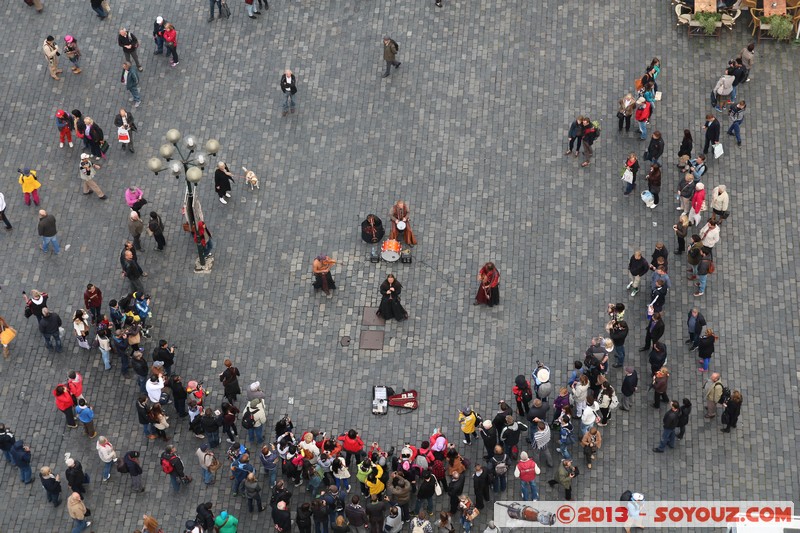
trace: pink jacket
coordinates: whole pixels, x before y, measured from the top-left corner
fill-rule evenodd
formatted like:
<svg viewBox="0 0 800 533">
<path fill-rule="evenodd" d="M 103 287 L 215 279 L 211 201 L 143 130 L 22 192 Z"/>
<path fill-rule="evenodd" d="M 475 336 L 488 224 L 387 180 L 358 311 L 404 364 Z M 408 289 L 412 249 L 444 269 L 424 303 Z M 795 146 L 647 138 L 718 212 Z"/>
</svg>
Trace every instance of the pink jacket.
<svg viewBox="0 0 800 533">
<path fill-rule="evenodd" d="M 143 196 L 143 192 L 138 188 L 135 189 L 135 191 L 131 191 L 129 187 L 125 192 L 125 199 L 128 206 L 132 208 L 135 203 Z"/>
<path fill-rule="evenodd" d="M 692 208 L 695 213 L 699 214 L 703 203 L 705 199 L 706 192 L 703 188 L 703 190 L 696 190 L 692 198 L 691 202 Z"/>
</svg>

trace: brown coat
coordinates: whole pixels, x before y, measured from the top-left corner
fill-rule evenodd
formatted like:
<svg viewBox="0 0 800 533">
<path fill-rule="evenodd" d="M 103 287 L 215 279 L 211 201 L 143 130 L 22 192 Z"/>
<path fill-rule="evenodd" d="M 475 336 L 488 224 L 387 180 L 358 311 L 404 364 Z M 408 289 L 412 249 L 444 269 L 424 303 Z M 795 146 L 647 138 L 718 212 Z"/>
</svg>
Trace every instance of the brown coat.
<svg viewBox="0 0 800 533">
<path fill-rule="evenodd" d="M 446 461 L 447 471 L 448 476 L 452 476 L 454 472 L 458 472 L 460 476 L 466 469 L 460 457 L 454 459 L 452 466 L 449 460 Z"/>
<path fill-rule="evenodd" d="M 67 505 L 69 516 L 74 519 L 83 520 L 85 517 L 87 509 L 82 501 L 79 496 L 77 497 L 70 496 L 68 499 Z"/>
<path fill-rule="evenodd" d="M 394 62 L 398 51 L 397 48 L 392 40 L 388 40 L 388 42 L 384 41 L 384 51 L 383 55 L 385 61 L 390 62 Z"/>
<path fill-rule="evenodd" d="M 636 106 L 636 100 L 637 99 L 633 98 L 626 107 L 624 104 L 624 98 L 620 98 L 618 102 L 618 112 L 623 113 L 628 117 L 632 116 L 635 110 Z"/>
<path fill-rule="evenodd" d="M 592 437 L 591 433 L 587 431 L 584 435 L 581 440 L 581 445 L 584 447 L 588 446 L 592 444 Z M 602 444 L 602 437 L 599 430 L 595 435 L 595 439 L 594 446 L 598 449 L 600 449 Z"/>
</svg>

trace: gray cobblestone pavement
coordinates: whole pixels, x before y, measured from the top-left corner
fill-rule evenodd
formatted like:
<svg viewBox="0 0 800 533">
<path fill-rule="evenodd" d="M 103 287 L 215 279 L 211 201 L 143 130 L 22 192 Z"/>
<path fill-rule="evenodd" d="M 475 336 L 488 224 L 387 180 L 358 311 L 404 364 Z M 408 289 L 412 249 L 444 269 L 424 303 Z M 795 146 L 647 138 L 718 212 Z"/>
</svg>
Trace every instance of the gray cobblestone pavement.
<svg viewBox="0 0 800 533">
<path fill-rule="evenodd" d="M 162 446 L 142 437 L 134 408 L 135 382 L 103 370 L 99 354 L 80 351 L 71 337 L 62 356 L 45 351 L 33 321 L 24 321 L 20 290 L 47 290 L 52 308 L 67 321 L 90 280 L 103 290 L 105 303 L 126 291 L 117 256 L 127 233 L 124 188 L 138 184 L 166 223 L 167 252 L 159 254 L 148 237 L 142 261 L 154 303 L 154 337 L 179 345 L 177 369 L 185 378 L 210 382 L 212 404 L 222 400 L 216 376 L 226 355 L 242 369 L 242 386 L 257 378 L 268 393 L 271 427 L 283 412 L 291 413 L 299 429 L 317 427 L 341 432 L 351 426 L 386 445 L 418 440 L 442 425 L 455 442 L 457 408 L 468 402 L 485 415 L 510 392 L 516 373 L 529 374 L 538 358 L 552 366 L 558 384 L 593 336 L 603 332 L 605 303 L 620 300 L 629 305 L 628 359 L 646 373 L 641 347 L 646 294 L 631 300 L 624 291 L 628 256 L 639 246 L 648 257 L 658 239 L 673 250 L 674 207 L 666 186 L 662 206 L 651 212 L 634 196 L 623 198 L 619 173 L 626 154 L 644 150 L 634 134 L 616 133 L 616 104 L 653 55 L 665 64 L 659 83 L 664 95 L 653 121 L 666 140 L 665 184 L 678 179 L 673 165 L 683 127 L 692 129 L 697 152 L 709 93 L 726 62 L 750 41 L 743 14 L 738 27 L 716 39 L 688 39 L 666 2 L 450 2 L 438 10 L 429 2 L 275 0 L 258 21 L 249 20 L 240 1 L 231 2 L 233 19 L 207 23 L 206 2 L 112 0 L 113 18 L 101 23 L 87 2 L 47 2 L 42 16 L 15 0 L 0 7 L 6 21 L 0 87 L 5 100 L 0 155 L 5 175 L 2 185 L 14 231 L 0 235 L 0 313 L 19 331 L 11 359 L 0 362 L 2 418 L 33 448 L 34 484 L 25 487 L 9 464 L 2 467 L 1 531 L 68 531 L 67 508 L 48 508 L 35 472 L 46 463 L 64 476 L 63 453 L 72 452 L 94 478 L 87 499 L 97 532 L 133 531 L 145 512 L 158 518 L 167 532 L 177 532 L 199 502 L 209 500 L 240 517 L 240 532 L 271 528 L 267 515 L 247 515 L 245 500 L 231 498 L 226 482 L 205 489 L 198 481 L 175 497 L 157 463 Z M 671 398 L 691 397 L 697 413 L 676 450 L 655 456 L 661 421 L 640 391 L 633 412 L 614 414 L 595 468 L 577 480 L 577 499 L 615 499 L 627 488 L 643 491 L 649 499 L 798 499 L 797 408 L 797 236 L 790 223 L 798 214 L 793 169 L 798 163 L 796 79 L 797 53 L 788 44 L 760 44 L 751 82 L 739 91 L 750 109 L 740 149 L 721 135 L 727 154 L 711 164 L 706 184 L 728 184 L 733 213 L 715 250 L 718 268 L 703 299 L 695 299 L 682 275 L 683 259 L 670 255 L 673 282 L 666 313 Z M 252 193 L 238 181 L 228 206 L 217 203 L 209 170 L 199 188 L 207 221 L 214 234 L 216 263 L 207 277 L 190 272 L 195 248 L 181 229 L 182 182 L 148 173 L 146 165 L 170 127 L 222 142 L 220 156 L 236 173 L 243 164 L 260 175 L 261 189 Z M 121 153 L 114 142 L 98 179 L 111 201 L 80 195 L 77 172 L 80 149 L 58 149 L 53 112 L 78 107 L 114 138 L 113 115 L 129 96 L 119 81 L 122 59 L 115 33 L 124 24 L 140 38 L 142 108 L 132 109 L 139 127 L 135 154 Z M 84 373 L 86 396 L 97 408 L 97 429 L 121 451 L 143 451 L 146 493 L 131 495 L 127 479 L 114 472 L 109 483 L 99 484 L 101 466 L 93 445 L 79 430 L 65 429 L 49 392 L 73 368 Z M 686 311 L 697 304 L 721 338 L 711 366 L 746 398 L 739 427 L 729 436 L 702 418 L 701 379 L 683 344 Z M 388 225 L 388 208 L 399 198 L 409 201 L 418 240 L 412 265 L 370 264 L 356 227 L 368 212 L 377 212 Z M 387 323 L 384 351 L 358 351 L 362 308 L 379 303 L 378 286 L 389 270 L 397 273 L 410 321 Z M 44 257 L 37 247 L 35 208 L 23 205 L 14 170 L 24 165 L 40 171 L 42 205 L 57 218 L 63 254 Z M 567 125 L 581 111 L 603 123 L 592 166 L 564 156 Z M 74 77 L 62 55 L 63 81 L 50 80 L 40 46 L 49 33 L 61 43 L 66 33 L 76 36 L 83 52 L 83 73 Z M 375 417 L 369 413 L 374 383 L 419 390 L 421 407 L 412 415 Z M 500 308 L 473 308 L 474 276 L 486 260 L 495 261 L 502 275 Z M 178 28 L 180 65 L 172 70 L 163 56 L 152 56 L 151 23 L 159 13 Z M 310 260 L 321 251 L 340 260 L 333 273 L 339 288 L 330 299 L 311 291 Z M 282 118 L 277 80 L 288 66 L 299 78 L 298 113 Z M 201 480 L 193 454 L 198 443 L 171 409 L 175 443 L 191 474 Z M 383 34 L 400 42 L 402 67 L 381 80 Z M 545 484 L 553 469 L 545 469 L 539 480 L 543 500 L 560 497 Z"/>
</svg>

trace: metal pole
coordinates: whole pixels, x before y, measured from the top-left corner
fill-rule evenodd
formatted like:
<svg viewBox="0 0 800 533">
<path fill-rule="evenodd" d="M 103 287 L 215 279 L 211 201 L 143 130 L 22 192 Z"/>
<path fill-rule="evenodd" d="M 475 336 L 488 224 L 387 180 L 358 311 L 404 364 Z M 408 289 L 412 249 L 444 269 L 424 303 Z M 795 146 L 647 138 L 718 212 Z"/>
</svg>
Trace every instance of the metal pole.
<svg viewBox="0 0 800 533">
<path fill-rule="evenodd" d="M 188 179 L 185 179 L 187 187 L 187 204 L 186 208 L 189 221 L 192 232 L 193 238 L 195 238 L 198 252 L 199 262 L 200 266 L 205 266 L 205 255 L 203 246 L 197 236 L 197 228 L 193 206 L 194 189 Z M 184 165 L 184 166 L 186 170 L 186 165 Z"/>
</svg>

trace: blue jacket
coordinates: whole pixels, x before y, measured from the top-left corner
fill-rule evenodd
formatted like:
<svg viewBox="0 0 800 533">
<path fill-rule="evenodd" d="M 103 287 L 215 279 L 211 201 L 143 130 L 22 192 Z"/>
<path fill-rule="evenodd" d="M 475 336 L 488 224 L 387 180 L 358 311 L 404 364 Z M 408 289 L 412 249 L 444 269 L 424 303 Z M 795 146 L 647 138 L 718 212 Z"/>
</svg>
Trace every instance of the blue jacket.
<svg viewBox="0 0 800 533">
<path fill-rule="evenodd" d="M 11 451 L 12 457 L 14 458 L 15 462 L 18 467 L 30 466 L 31 458 L 31 453 L 22 449 L 24 445 L 22 440 L 18 440 L 13 444 Z"/>
</svg>

